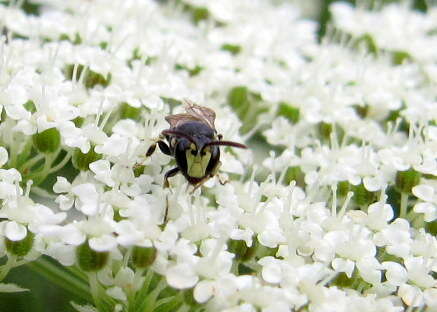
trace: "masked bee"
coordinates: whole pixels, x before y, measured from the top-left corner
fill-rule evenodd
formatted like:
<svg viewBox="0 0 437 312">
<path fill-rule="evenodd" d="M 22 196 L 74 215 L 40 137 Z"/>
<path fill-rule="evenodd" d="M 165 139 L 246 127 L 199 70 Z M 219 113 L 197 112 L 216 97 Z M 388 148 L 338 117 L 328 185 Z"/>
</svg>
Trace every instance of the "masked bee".
<svg viewBox="0 0 437 312">
<path fill-rule="evenodd" d="M 171 127 L 161 132 L 160 139 L 148 149 L 146 156 L 152 155 L 155 150 L 157 144 L 163 153 L 175 158 L 177 166 L 165 173 L 164 182 L 165 187 L 169 186 L 168 179 L 181 172 L 190 184 L 197 188 L 210 178 L 217 174 L 220 164 L 220 145 L 241 148 L 248 148 L 244 145 L 239 143 L 228 141 L 223 141 L 221 135 L 217 133 L 214 126 L 215 116 L 215 112 L 209 108 L 197 105 L 188 100 L 183 100 L 186 104 L 185 109 L 186 113 L 180 114 L 170 115 L 165 118 Z"/>
</svg>

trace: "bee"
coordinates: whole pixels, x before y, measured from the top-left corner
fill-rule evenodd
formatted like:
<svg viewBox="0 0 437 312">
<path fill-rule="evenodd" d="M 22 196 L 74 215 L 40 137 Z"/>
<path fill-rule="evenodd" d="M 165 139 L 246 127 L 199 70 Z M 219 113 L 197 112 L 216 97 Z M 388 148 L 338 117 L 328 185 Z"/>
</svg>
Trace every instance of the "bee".
<svg viewBox="0 0 437 312">
<path fill-rule="evenodd" d="M 160 137 L 148 150 L 146 154 L 147 157 L 153 155 L 157 144 L 160 150 L 165 154 L 174 157 L 177 166 L 166 172 L 164 178 L 164 187 L 169 187 L 169 183 L 168 179 L 181 172 L 188 182 L 196 189 L 212 177 L 216 175 L 221 164 L 220 159 L 220 151 L 219 146 L 228 146 L 240 148 L 248 148 L 243 144 L 235 142 L 222 140 L 222 135 L 217 134 L 214 124 L 216 115 L 214 111 L 209 108 L 195 104 L 188 100 L 184 100 L 186 105 L 185 109 L 186 113 L 170 115 L 165 118 L 171 128 L 162 131 Z"/>
</svg>

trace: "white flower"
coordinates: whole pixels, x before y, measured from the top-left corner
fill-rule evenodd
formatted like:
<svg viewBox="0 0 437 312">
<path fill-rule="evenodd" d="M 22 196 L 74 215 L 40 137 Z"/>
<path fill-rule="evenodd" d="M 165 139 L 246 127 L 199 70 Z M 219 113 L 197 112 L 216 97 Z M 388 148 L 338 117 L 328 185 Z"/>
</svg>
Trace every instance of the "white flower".
<svg viewBox="0 0 437 312">
<path fill-rule="evenodd" d="M 349 260 L 345 260 L 340 258 L 337 258 L 332 261 L 332 265 L 333 269 L 337 272 L 343 272 L 350 278 L 351 278 L 355 265 L 353 261 Z"/>
<path fill-rule="evenodd" d="M 408 277 L 407 272 L 407 270 L 400 264 L 395 262 L 387 261 L 389 262 L 384 262 L 381 264 L 382 268 L 386 270 L 385 274 L 387 281 L 391 284 L 396 286 L 400 286 L 407 282 Z"/>
<path fill-rule="evenodd" d="M 426 184 L 420 184 L 412 188 L 412 192 L 415 196 L 424 201 L 425 202 L 418 202 L 414 207 L 414 211 L 417 213 L 423 213 L 425 217 L 425 222 L 431 222 L 437 219 L 437 192 L 435 186 Z"/>
<path fill-rule="evenodd" d="M 4 166 L 3 165 L 7 163 L 8 159 L 8 154 L 7 150 L 3 147 L 0 147 L 0 167 Z"/>
<path fill-rule="evenodd" d="M 408 306 L 418 307 L 422 305 L 423 303 L 424 297 L 423 299 L 423 294 L 419 288 L 415 286 L 404 284 L 399 287 L 398 292 L 398 296 L 400 296 L 405 304 Z"/>
<path fill-rule="evenodd" d="M 431 261 L 423 258 L 424 257 L 410 257 L 404 260 L 406 268 L 408 272 L 408 278 L 416 285 L 420 287 L 426 288 L 430 288 L 436 286 L 437 282 L 430 274 L 431 266 L 433 265 Z"/>
<path fill-rule="evenodd" d="M 100 209 L 99 205 L 99 194 L 96 189 L 95 185 L 91 183 L 87 183 L 78 185 L 72 187 L 71 191 L 77 198 L 75 202 L 76 206 L 76 209 L 83 212 L 86 215 L 94 215 L 98 213 Z"/>
<path fill-rule="evenodd" d="M 26 227 L 14 221 L 8 222 L 4 222 L 0 223 L 2 230 L 2 234 L 8 238 L 10 240 L 15 241 L 19 241 L 25 238 L 27 233 L 27 231 Z"/>
<path fill-rule="evenodd" d="M 410 236 L 410 231 L 409 224 L 406 220 L 402 219 L 397 219 L 387 227 L 374 235 L 374 241 L 377 246 L 386 246 L 388 253 L 395 255 L 399 257 L 408 257 L 411 247 L 412 240 Z"/>
<path fill-rule="evenodd" d="M 195 271 L 193 266 L 192 266 L 187 263 L 182 263 L 171 267 L 167 269 L 166 276 L 167 281 L 169 285 L 177 289 L 182 289 L 194 287 L 197 282 L 199 278 Z"/>
</svg>

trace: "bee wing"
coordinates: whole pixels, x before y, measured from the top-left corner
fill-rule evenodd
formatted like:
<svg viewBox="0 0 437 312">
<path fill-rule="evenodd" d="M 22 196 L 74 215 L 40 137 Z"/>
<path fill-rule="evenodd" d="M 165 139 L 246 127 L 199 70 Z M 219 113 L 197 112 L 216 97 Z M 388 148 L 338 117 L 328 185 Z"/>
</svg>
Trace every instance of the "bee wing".
<svg viewBox="0 0 437 312">
<path fill-rule="evenodd" d="M 184 113 L 185 114 L 177 114 L 166 116 L 165 119 L 170 125 L 171 128 L 175 128 L 186 122 L 191 121 L 197 121 L 200 119 L 195 116 L 192 116 L 192 115 Z"/>
<path fill-rule="evenodd" d="M 184 99 L 184 102 L 186 105 L 185 109 L 188 115 L 194 116 L 196 121 L 197 120 L 201 121 L 209 126 L 213 129 L 215 130 L 215 128 L 214 124 L 216 116 L 215 112 L 211 109 L 203 106 L 198 105 L 188 99 Z"/>
</svg>

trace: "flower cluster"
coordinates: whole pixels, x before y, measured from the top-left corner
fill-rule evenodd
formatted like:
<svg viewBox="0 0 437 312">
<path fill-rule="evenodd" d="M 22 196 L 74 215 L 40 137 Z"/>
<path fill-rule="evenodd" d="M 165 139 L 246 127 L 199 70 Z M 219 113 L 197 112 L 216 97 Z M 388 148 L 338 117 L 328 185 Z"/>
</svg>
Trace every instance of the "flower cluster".
<svg viewBox="0 0 437 312">
<path fill-rule="evenodd" d="M 78 311 L 225 311 L 229 312 L 324 311 L 437 311 L 437 157 L 437 54 L 437 10 L 431 7 L 423 14 L 396 3 L 373 11 L 344 4 L 332 4 L 332 28 L 319 43 L 316 23 L 303 17 L 296 5 L 257 0 L 184 1 L 106 0 L 86 1 L 38 0 L 35 4 L 37 15 L 30 15 L 17 5 L 0 5 L 0 110 L 0 257 L 8 260 L 0 267 L 0 282 L 12 268 L 28 263 L 47 268 L 55 266 L 47 257 L 54 259 L 65 269 L 64 285 L 74 280 L 73 290 L 90 305 L 71 304 Z M 183 112 L 185 97 L 216 111 L 216 130 L 225 140 L 248 143 L 250 150 L 221 148 L 221 172 L 194 191 L 181 174 L 170 178 L 170 188 L 163 187 L 164 176 L 174 163 L 171 157 L 157 151 L 149 156 L 147 151 L 167 126 L 166 115 Z M 17 285 L 0 283 L 0 291 L 22 291 Z"/>
</svg>

